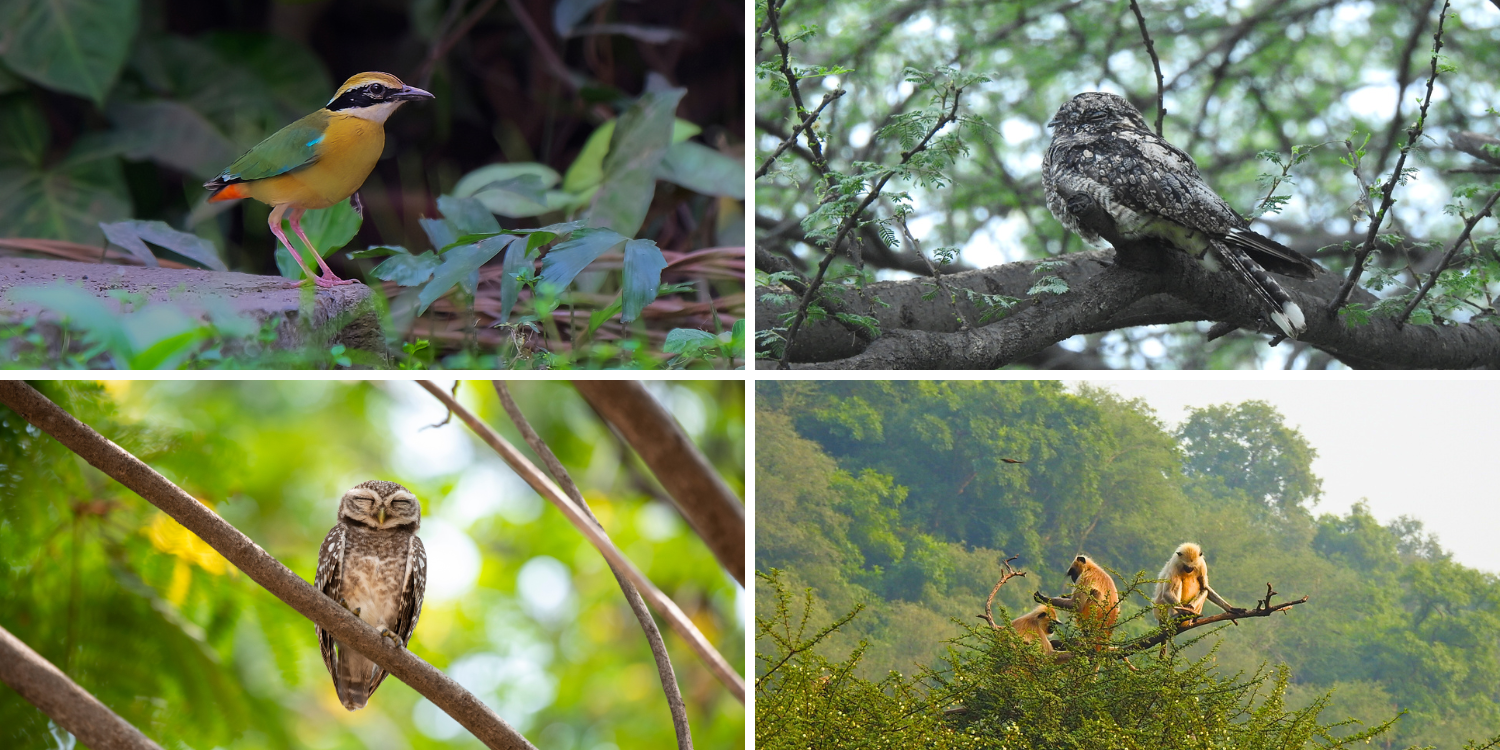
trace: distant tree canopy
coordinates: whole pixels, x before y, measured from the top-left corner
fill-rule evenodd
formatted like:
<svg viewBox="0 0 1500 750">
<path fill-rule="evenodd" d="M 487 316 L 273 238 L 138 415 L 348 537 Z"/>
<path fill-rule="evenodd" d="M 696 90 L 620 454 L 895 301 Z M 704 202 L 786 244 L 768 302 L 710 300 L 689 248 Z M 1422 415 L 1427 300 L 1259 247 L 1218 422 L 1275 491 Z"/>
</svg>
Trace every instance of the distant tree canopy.
<svg viewBox="0 0 1500 750">
<path fill-rule="evenodd" d="M 1285 598 L 1311 597 L 1293 612 L 1232 627 L 1187 650 L 1193 660 L 1215 647 L 1214 674 L 1225 676 L 1286 664 L 1290 669 L 1285 695 L 1289 709 L 1301 709 L 1333 690 L 1318 721 L 1332 723 L 1353 717 L 1371 727 L 1407 711 L 1384 741 L 1458 750 L 1466 739 L 1491 737 L 1500 716 L 1500 577 L 1456 565 L 1414 518 L 1382 524 L 1360 503 L 1344 516 L 1311 513 L 1322 482 L 1310 469 L 1316 450 L 1269 405 L 1254 401 L 1195 410 L 1174 435 L 1145 405 L 1093 387 L 1071 392 L 1056 382 L 772 381 L 757 387 L 757 569 L 779 569 L 789 591 L 811 586 L 813 630 L 863 604 L 866 610 L 823 641 L 816 651 L 831 664 L 845 660 L 860 640 L 869 641 L 849 675 L 871 680 L 893 669 L 908 675 L 954 662 L 945 640 L 965 633 L 958 623 L 973 624 L 1000 572 L 999 561 L 1016 554 L 1028 575 L 1003 586 L 996 600 L 1013 618 L 1030 608 L 1033 589 L 1060 596 L 1071 557 L 1084 552 L 1114 572 L 1122 585 L 1139 571 L 1152 578 L 1178 542 L 1199 541 L 1212 565 L 1214 588 L 1233 604 L 1248 607 L 1266 594 L 1267 581 Z M 1123 634 L 1145 634 L 1150 617 L 1122 625 Z M 756 599 L 770 606 L 775 588 L 762 579 Z M 1246 472 L 1249 455 L 1276 470 Z M 1138 597 L 1121 605 L 1126 618 L 1143 607 Z"/>
<path fill-rule="evenodd" d="M 787 363 L 811 367 L 1159 367 L 1500 366 L 1494 298 L 1500 290 L 1500 249 L 1488 206 L 1500 189 L 1500 136 L 1492 74 L 1500 64 L 1500 6 L 1479 0 L 1393 4 L 1338 0 L 1256 0 L 1228 4 L 1203 0 L 961 3 L 768 0 L 757 5 L 757 314 L 762 356 L 777 360 L 801 318 Z M 1329 272 L 1310 282 L 1284 282 L 1309 316 L 1309 332 L 1271 348 L 1243 294 L 1192 266 L 1133 277 L 1106 266 L 1112 252 L 1091 250 L 1051 217 L 1042 195 L 1039 164 L 1051 136 L 1047 123 L 1067 99 L 1089 89 L 1125 94 L 1175 144 L 1192 154 L 1208 182 L 1260 231 L 1313 258 Z M 1354 268 L 1363 268 L 1345 304 L 1333 305 Z M 1434 38 L 1443 9 L 1442 48 L 1434 60 Z"/>
</svg>

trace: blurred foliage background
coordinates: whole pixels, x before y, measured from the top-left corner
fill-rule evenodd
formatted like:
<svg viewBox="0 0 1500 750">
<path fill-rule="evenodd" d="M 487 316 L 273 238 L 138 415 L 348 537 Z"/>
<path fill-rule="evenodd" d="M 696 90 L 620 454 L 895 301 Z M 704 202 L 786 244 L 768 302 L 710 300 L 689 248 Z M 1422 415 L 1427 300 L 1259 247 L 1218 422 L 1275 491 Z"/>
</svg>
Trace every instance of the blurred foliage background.
<svg viewBox="0 0 1500 750">
<path fill-rule="evenodd" d="M 253 200 L 208 206 L 202 183 L 275 130 L 323 106 L 348 75 L 381 70 L 433 91 L 437 100 L 403 109 L 386 124 L 386 153 L 361 191 L 366 221 L 340 215 L 325 234 L 311 216 L 310 232 L 323 250 L 398 247 L 427 261 L 371 273 L 382 257 L 329 256 L 342 276 L 365 279 L 389 300 L 391 338 L 428 339 L 439 352 L 490 350 L 510 341 L 510 333 L 489 327 L 508 318 L 500 300 L 500 257 L 474 277 L 466 267 L 419 304 L 417 295 L 451 236 L 421 221 L 439 216 L 438 198 L 475 199 L 510 230 L 579 219 L 654 243 L 664 255 L 666 293 L 631 327 L 613 311 L 597 337 L 660 352 L 669 328 L 727 331 L 743 311 L 744 10 L 732 0 L 671 0 L 654 4 L 605 0 L 338 0 L 199 3 L 176 0 L 0 1 L 0 239 L 0 252 L 90 261 L 140 262 L 119 247 L 106 252 L 100 222 L 161 221 L 198 239 L 129 224 L 166 259 L 261 274 L 278 274 L 266 206 Z M 569 295 L 526 309 L 554 352 L 566 352 L 578 340 L 571 317 L 606 310 L 624 285 L 618 249 L 573 280 Z M 666 101 L 665 118 L 644 118 L 632 132 L 614 133 L 614 123 L 649 91 Z M 452 206 L 441 212 L 465 234 L 486 228 L 459 221 Z M 640 142 L 668 136 L 673 146 L 662 154 Z M 194 258 L 210 242 L 208 264 Z M 622 218 L 618 202 L 633 202 Z"/>
<path fill-rule="evenodd" d="M 45 394 L 199 498 L 304 578 L 312 580 L 319 542 L 335 522 L 337 500 L 347 488 L 372 477 L 400 481 L 421 497 L 430 573 L 424 613 L 409 647 L 486 701 L 537 746 L 554 750 L 598 750 L 675 744 L 671 722 L 648 647 L 604 561 L 568 523 L 457 422 L 427 430 L 445 417 L 441 405 L 412 383 L 256 382 L 40 383 Z M 0 406 L 0 618 L 5 627 L 153 739 L 168 747 L 279 748 L 480 747 L 478 741 L 399 680 L 386 679 L 367 708 L 351 714 L 338 704 L 310 623 L 260 588 L 175 522 Z M 742 664 L 747 598 L 662 496 L 659 485 L 565 382 L 512 383 L 518 403 L 579 484 L 606 530 L 634 562 L 679 604 L 731 664 Z M 742 382 L 648 382 L 733 489 L 743 491 L 744 422 Z M 742 748 L 745 710 L 664 627 L 698 747 Z M 0 747 L 69 748 L 71 739 L 9 688 L 0 687 Z M 524 450 L 488 382 L 462 387 L 459 398 Z"/>
<path fill-rule="evenodd" d="M 1317 718 L 1326 725 L 1355 718 L 1368 729 L 1405 712 L 1380 747 L 1428 746 L 1449 750 L 1494 737 L 1500 724 L 1500 576 L 1455 563 L 1417 518 L 1404 517 L 1382 525 L 1361 502 L 1346 515 L 1312 512 L 1323 490 L 1310 466 L 1317 450 L 1267 403 L 1255 401 L 1196 409 L 1173 431 L 1146 404 L 1086 385 L 1074 391 L 1053 381 L 935 382 L 776 381 L 756 388 L 756 571 L 782 570 L 781 586 L 813 591 L 812 623 L 804 638 L 863 603 L 865 610 L 819 646 L 820 657 L 836 663 L 860 655 L 849 676 L 874 683 L 894 670 L 902 675 L 879 683 L 895 700 L 953 682 L 968 669 L 996 673 L 986 641 L 968 635 L 1010 555 L 1028 575 L 999 589 L 995 619 L 1011 619 L 1031 610 L 1036 589 L 1056 597 L 1070 589 L 1066 571 L 1074 555 L 1086 554 L 1113 572 L 1122 591 L 1138 571 L 1151 580 L 1181 541 L 1199 541 L 1212 565 L 1213 588 L 1235 606 L 1252 607 L 1272 583 L 1280 601 L 1310 597 L 1288 613 L 1190 633 L 1208 637 L 1185 650 L 1184 672 L 1208 670 L 1213 679 L 1188 691 L 1216 692 L 1213 681 L 1290 671 L 1280 694 L 1288 711 L 1305 709 L 1331 693 Z M 1109 715 L 1110 705 L 1155 700 L 1157 692 L 1120 670 L 1096 681 L 1091 667 L 1068 676 L 1079 684 L 1057 690 Z M 1129 621 L 1147 605 L 1139 596 L 1122 602 L 1116 642 L 1147 633 L 1154 616 Z M 1037 702 L 1026 736 L 1054 729 L 1059 697 Z M 774 585 L 762 578 L 757 582 L 758 619 L 771 617 Z M 967 717 L 981 735 L 1007 732 L 1001 718 Z M 804 717 L 830 731 L 844 719 L 830 711 Z M 946 725 L 943 704 L 913 724 Z M 945 672 L 942 678 L 922 680 L 924 667 Z M 1285 747 L 1246 740 L 1232 747 Z M 779 653 L 762 638 L 756 653 Z M 1360 727 L 1348 725 L 1333 732 L 1345 737 Z M 1423 471 L 1419 466 L 1391 466 L 1390 471 Z M 1228 712 L 1235 722 L 1259 719 Z"/>
<path fill-rule="evenodd" d="M 1104 90 L 1128 96 L 1151 123 L 1156 121 L 1157 76 L 1129 0 L 1047 0 L 1009 3 L 871 2 L 860 0 L 808 0 L 787 4 L 781 25 L 798 66 L 835 72 L 808 76 L 802 86 L 808 110 L 838 88 L 848 93 L 824 109 L 817 127 L 831 168 L 851 178 L 840 194 L 864 197 L 855 175 L 896 164 L 906 149 L 906 118 L 937 109 L 936 97 L 911 83 L 905 69 L 928 73 L 946 68 L 990 79 L 964 91 L 958 113 L 988 123 L 989 137 L 965 137 L 966 151 L 952 167 L 896 176 L 865 218 L 888 219 L 902 204 L 911 208 L 910 230 L 931 258 L 955 251 L 946 273 L 1087 249 L 1050 215 L 1041 191 L 1041 160 L 1052 134 L 1046 124 L 1064 102 L 1081 91 Z M 1256 227 L 1334 271 L 1346 271 L 1370 224 L 1360 185 L 1347 161 L 1356 161 L 1366 185 L 1389 179 L 1427 86 L 1439 2 L 1380 3 L 1363 0 L 1143 0 L 1139 5 L 1165 77 L 1164 137 L 1193 156 L 1208 182 L 1243 215 L 1263 214 Z M 1396 189 L 1397 201 L 1362 283 L 1384 299 L 1410 297 L 1415 273 L 1429 274 L 1464 225 L 1455 207 L 1474 213 L 1493 189 L 1500 160 L 1482 161 L 1450 145 L 1458 131 L 1500 138 L 1494 70 L 1500 67 L 1500 9 L 1489 0 L 1453 0 L 1426 130 L 1406 163 L 1413 179 Z M 1260 336 L 1231 336 L 1208 343 L 1206 322 L 1140 327 L 1074 337 L 1053 348 L 1048 359 L 1078 368 L 1330 367 L 1333 358 L 1297 341 L 1271 349 Z M 804 138 L 756 182 L 756 243 L 808 271 L 824 254 L 806 240 L 828 226 L 832 208 L 823 204 Z M 1494 314 L 1500 263 L 1492 218 L 1475 228 L 1476 241 L 1417 313 L 1463 321 Z M 928 265 L 890 230 L 884 237 L 873 224 L 862 231 L 864 272 L 841 257 L 829 272 L 852 294 L 866 280 L 930 277 Z M 796 124 L 789 99 L 774 89 L 781 59 L 770 41 L 757 41 L 757 63 L 768 66 L 756 83 L 756 164 L 770 156 Z M 1261 201 L 1275 194 L 1283 200 L 1268 213 Z"/>
</svg>

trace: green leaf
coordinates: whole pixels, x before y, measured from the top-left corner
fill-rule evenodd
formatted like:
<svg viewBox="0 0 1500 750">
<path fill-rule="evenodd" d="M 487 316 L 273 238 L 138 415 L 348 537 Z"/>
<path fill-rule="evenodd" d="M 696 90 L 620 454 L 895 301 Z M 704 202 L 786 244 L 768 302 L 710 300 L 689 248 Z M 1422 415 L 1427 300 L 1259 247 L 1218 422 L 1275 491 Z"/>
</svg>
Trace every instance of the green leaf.
<svg viewBox="0 0 1500 750">
<path fill-rule="evenodd" d="M 689 141 L 671 145 L 656 172 L 657 178 L 673 183 L 705 195 L 724 196 L 744 200 L 745 170 L 743 161 L 732 158 L 699 143 Z"/>
<path fill-rule="evenodd" d="M 119 161 L 115 158 L 102 159 L 78 156 L 45 170 L 21 166 L 10 166 L 0 163 L 0 236 L 48 238 L 98 245 L 103 238 L 98 223 L 128 219 L 131 213 L 128 191 Z"/>
<path fill-rule="evenodd" d="M 382 280 L 393 281 L 402 286 L 416 286 L 426 282 L 443 262 L 443 258 L 430 250 L 414 256 L 404 252 L 388 259 L 372 269 L 371 275 Z"/>
<path fill-rule="evenodd" d="M 563 190 L 576 194 L 582 194 L 598 186 L 603 180 L 603 166 L 605 157 L 608 153 L 615 126 L 617 120 L 610 120 L 600 125 L 590 136 L 583 148 L 565 173 L 562 184 Z"/>
<path fill-rule="evenodd" d="M 434 302 L 455 285 L 465 280 L 481 266 L 505 248 L 521 238 L 514 235 L 499 235 L 471 245 L 459 246 L 442 255 L 442 264 L 433 271 L 433 279 L 419 292 L 417 314 L 421 315 Z"/>
<path fill-rule="evenodd" d="M 731 333 L 730 350 L 730 356 L 735 358 L 744 359 L 746 333 L 746 320 L 742 318 L 734 322 Z"/>
<path fill-rule="evenodd" d="M 715 335 L 709 332 L 696 329 L 678 328 L 668 332 L 663 348 L 664 353 L 691 356 L 696 356 L 707 350 L 712 350 L 717 348 L 719 341 Z"/>
<path fill-rule="evenodd" d="M 592 335 L 603 323 L 621 312 L 623 305 L 623 299 L 622 295 L 616 295 L 609 306 L 605 308 L 591 312 L 590 317 L 589 326 L 587 331 L 588 335 Z"/>
<path fill-rule="evenodd" d="M 107 114 L 115 128 L 103 136 L 131 160 L 150 160 L 204 179 L 215 176 L 242 151 L 201 113 L 185 104 L 172 101 L 155 101 L 143 103 L 120 102 L 110 105 Z"/>
<path fill-rule="evenodd" d="M 200 326 L 161 338 L 128 360 L 131 369 L 176 369 L 190 356 L 201 341 L 212 337 L 213 329 L 208 326 Z"/>
<path fill-rule="evenodd" d="M 217 249 L 210 241 L 192 234 L 174 229 L 164 222 L 129 220 L 120 222 L 98 224 L 109 242 L 126 249 L 149 265 L 157 267 L 158 262 L 145 243 L 150 242 L 209 269 L 224 271 L 228 270 Z"/>
<path fill-rule="evenodd" d="M 606 229 L 576 231 L 570 239 L 552 248 L 542 260 L 540 279 L 560 291 L 566 288 L 580 271 L 605 252 L 616 248 L 629 239 L 616 232 Z"/>
<path fill-rule="evenodd" d="M 42 166 L 50 141 L 50 132 L 45 118 L 36 102 L 30 97 L 7 97 L 0 109 L 0 164 L 8 162 L 35 168 Z"/>
<path fill-rule="evenodd" d="M 428 218 L 419 218 L 419 224 L 427 235 L 435 250 L 441 251 L 455 242 L 458 235 L 453 226 L 448 222 L 442 219 Z"/>
<path fill-rule="evenodd" d="M 645 307 L 657 298 L 661 272 L 667 264 L 660 249 L 650 240 L 633 239 L 625 242 L 623 271 L 623 309 L 622 322 L 627 323 L 634 321 Z"/>
<path fill-rule="evenodd" d="M 628 108 L 618 119 L 603 166 L 603 180 L 590 205 L 588 219 L 590 225 L 609 228 L 626 236 L 634 236 L 639 229 L 654 195 L 656 170 L 670 145 L 676 108 L 686 90 L 678 88 L 648 92 Z"/>
<path fill-rule="evenodd" d="M 520 163 L 500 163 L 483 166 L 463 176 L 452 190 L 452 194 L 458 197 L 470 197 L 498 183 L 503 183 L 523 176 L 536 176 L 544 188 L 551 188 L 557 185 L 561 178 L 555 170 L 545 164 L 526 162 Z"/>
<path fill-rule="evenodd" d="M 492 213 L 512 218 L 522 218 L 536 216 L 553 210 L 549 205 L 548 193 L 541 178 L 533 174 L 526 174 L 502 181 L 494 182 L 474 195 L 474 199 L 478 200 Z"/>
<path fill-rule="evenodd" d="M 404 247 L 398 246 L 371 246 L 365 249 L 349 252 L 347 257 L 351 258 L 363 258 L 384 257 L 394 255 L 404 255 L 409 256 L 410 254 Z"/>
<path fill-rule="evenodd" d="M 326 257 L 346 245 L 357 233 L 362 223 L 362 217 L 352 207 L 348 198 L 326 209 L 306 211 L 300 222 L 302 229 L 322 257 Z M 278 243 L 276 254 L 277 265 L 283 277 L 290 279 L 302 278 L 301 270 L 285 248 Z M 300 255 L 310 268 L 316 269 L 316 261 L 297 235 L 290 227 L 289 221 L 283 220 L 282 227 L 289 241 L 295 244 Z"/>
<path fill-rule="evenodd" d="M 58 283 L 43 287 L 21 287 L 11 289 L 5 296 L 10 302 L 35 304 L 84 330 L 91 342 L 99 344 L 116 356 L 126 360 L 134 349 L 118 315 L 112 307 L 97 297 L 77 287 Z"/>
<path fill-rule="evenodd" d="M 102 106 L 127 56 L 139 22 L 139 0 L 8 0 L 0 6 L 0 29 L 5 29 L 0 46 L 0 57 L 12 71 L 44 87 L 85 97 Z"/>
<path fill-rule="evenodd" d="M 437 199 L 438 208 L 446 221 L 460 234 L 493 234 L 502 230 L 496 218 L 481 202 L 471 198 L 463 198 L 444 195 Z"/>
<path fill-rule="evenodd" d="M 551 233 L 539 232 L 528 237 L 525 243 L 517 241 L 511 243 L 506 247 L 502 261 L 501 294 L 501 305 L 500 316 L 501 322 L 507 322 L 510 313 L 519 297 L 520 282 L 518 276 L 531 268 L 530 258 L 533 247 L 531 243 L 540 237 L 552 237 Z"/>
<path fill-rule="evenodd" d="M 1066 293 L 1069 287 L 1066 281 L 1057 276 L 1047 276 L 1038 280 L 1027 292 L 1027 296 L 1046 294 L 1052 294 L 1056 295 Z"/>
</svg>

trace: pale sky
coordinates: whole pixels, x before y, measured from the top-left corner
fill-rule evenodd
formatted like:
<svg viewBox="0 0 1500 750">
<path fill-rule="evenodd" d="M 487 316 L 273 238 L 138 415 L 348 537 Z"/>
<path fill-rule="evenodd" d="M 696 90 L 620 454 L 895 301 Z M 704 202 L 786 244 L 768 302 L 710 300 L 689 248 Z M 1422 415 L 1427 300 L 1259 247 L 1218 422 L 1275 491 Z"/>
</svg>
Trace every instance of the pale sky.
<svg viewBox="0 0 1500 750">
<path fill-rule="evenodd" d="M 1279 381 L 1226 379 L 1196 380 L 1148 380 L 1089 380 L 1128 398 L 1143 398 L 1172 429 L 1185 419 L 1190 408 L 1258 399 L 1269 403 L 1318 451 L 1312 471 L 1323 480 L 1323 499 L 1311 509 L 1315 515 L 1328 512 L 1343 515 L 1361 498 L 1367 498 L 1372 514 L 1384 524 L 1404 514 L 1419 519 L 1458 563 L 1500 574 L 1500 486 L 1496 482 L 1500 458 L 1500 381 L 1421 380 L 1417 381 Z"/>
</svg>

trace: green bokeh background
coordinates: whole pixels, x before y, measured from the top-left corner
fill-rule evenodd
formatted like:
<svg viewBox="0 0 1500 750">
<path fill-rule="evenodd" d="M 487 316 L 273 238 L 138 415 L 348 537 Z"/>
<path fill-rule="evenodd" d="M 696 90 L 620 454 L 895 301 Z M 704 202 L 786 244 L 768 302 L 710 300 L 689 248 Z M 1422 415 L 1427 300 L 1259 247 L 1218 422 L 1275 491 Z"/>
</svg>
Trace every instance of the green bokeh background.
<svg viewBox="0 0 1500 750">
<path fill-rule="evenodd" d="M 472 689 L 539 747 L 554 750 L 673 746 L 673 731 L 648 647 L 605 564 L 589 544 L 458 422 L 424 430 L 445 417 L 443 407 L 413 383 L 263 382 L 39 383 L 42 392 L 199 498 L 305 579 L 312 579 L 319 542 L 334 522 L 337 499 L 349 486 L 372 477 L 400 481 L 421 497 L 430 571 L 427 603 L 409 648 Z M 351 713 L 339 707 L 309 622 L 239 573 L 163 514 L 0 406 L 0 623 L 164 747 L 321 748 L 480 747 L 479 743 L 397 679 L 386 679 L 365 710 Z M 606 530 L 633 561 L 679 604 L 733 665 L 744 665 L 744 593 L 668 504 L 654 480 L 566 382 L 521 382 L 510 386 L 520 406 L 578 482 Z M 647 383 L 737 492 L 744 484 L 744 387 L 740 381 Z M 743 747 L 744 709 L 663 626 L 699 748 Z M 0 685 L 0 748 L 68 747 L 71 740 L 12 690 Z M 462 386 L 459 399 L 520 445 L 488 382 Z"/>
</svg>

